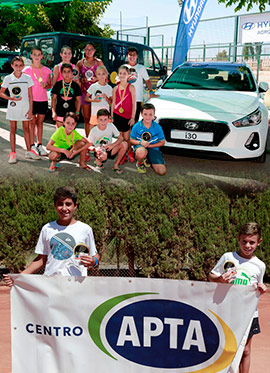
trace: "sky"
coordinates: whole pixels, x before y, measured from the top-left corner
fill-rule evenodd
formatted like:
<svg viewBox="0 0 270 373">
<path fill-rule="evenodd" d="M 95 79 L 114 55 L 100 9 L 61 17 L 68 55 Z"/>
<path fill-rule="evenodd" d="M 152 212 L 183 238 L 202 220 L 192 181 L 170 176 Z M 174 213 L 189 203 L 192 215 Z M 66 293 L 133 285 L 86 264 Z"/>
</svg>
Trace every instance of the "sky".
<svg viewBox="0 0 270 373">
<path fill-rule="evenodd" d="M 146 23 L 150 26 L 163 25 L 175 23 L 177 25 L 155 28 L 151 28 L 151 39 L 150 46 L 157 47 L 162 45 L 162 38 L 164 38 L 163 45 L 168 46 L 174 46 L 176 33 L 181 9 L 177 0 L 113 0 L 112 4 L 108 7 L 100 23 L 101 27 L 105 24 L 110 24 L 111 28 L 115 30 L 120 30 L 120 11 L 122 20 L 122 29 L 141 27 L 145 27 Z M 215 21 L 200 22 L 191 45 L 214 44 L 231 43 L 234 39 L 234 18 Z M 217 0 L 208 0 L 201 18 L 201 20 L 259 12 L 258 6 L 254 6 L 248 13 L 245 7 L 239 12 L 235 13 L 234 7 L 227 7 L 223 4 L 219 4 Z M 144 43 L 143 35 L 147 34 L 144 30 L 128 32 L 128 34 L 133 34 L 129 40 L 135 42 Z M 161 52 L 154 49 L 160 58 Z M 270 6 L 267 6 L 266 11 L 270 11 Z M 171 48 L 167 54 L 173 53 Z M 217 52 L 213 50 L 214 55 Z M 140 34 L 139 36 L 133 35 Z"/>
<path fill-rule="evenodd" d="M 138 27 L 145 26 L 146 22 L 146 16 L 148 16 L 148 22 L 149 26 L 163 24 L 178 22 L 180 13 L 180 8 L 177 0 L 113 0 L 112 4 L 108 7 L 102 20 L 101 24 L 107 23 L 110 24 L 113 29 L 120 29 L 120 12 L 122 12 L 122 18 L 123 28 Z M 202 19 L 220 17 L 234 15 L 234 7 L 227 7 L 223 4 L 218 4 L 218 0 L 208 0 L 205 7 L 202 17 Z M 252 10 L 248 13 L 254 13 L 259 11 L 257 7 L 254 6 Z M 237 14 L 243 14 L 247 13 L 246 8 Z M 270 6 L 268 6 L 266 10 L 270 10 Z"/>
</svg>

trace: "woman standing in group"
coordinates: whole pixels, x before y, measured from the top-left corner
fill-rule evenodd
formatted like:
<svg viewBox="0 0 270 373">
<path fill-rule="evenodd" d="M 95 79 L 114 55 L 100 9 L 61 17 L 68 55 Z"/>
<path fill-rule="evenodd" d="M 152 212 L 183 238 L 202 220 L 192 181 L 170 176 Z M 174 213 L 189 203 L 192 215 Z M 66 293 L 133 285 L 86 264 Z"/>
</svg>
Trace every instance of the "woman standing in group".
<svg viewBox="0 0 270 373">
<path fill-rule="evenodd" d="M 98 59 L 94 56 L 96 51 L 95 46 L 91 43 L 86 45 L 84 49 L 85 57 L 77 63 L 77 67 L 79 71 L 80 77 L 80 81 L 82 94 L 81 99 L 81 105 L 84 119 L 85 133 L 87 138 L 90 131 L 90 122 L 89 124 L 91 113 L 91 103 L 85 101 L 85 97 L 88 89 L 93 83 L 97 82 L 96 73 L 97 66 L 104 65 L 102 61 Z"/>
</svg>

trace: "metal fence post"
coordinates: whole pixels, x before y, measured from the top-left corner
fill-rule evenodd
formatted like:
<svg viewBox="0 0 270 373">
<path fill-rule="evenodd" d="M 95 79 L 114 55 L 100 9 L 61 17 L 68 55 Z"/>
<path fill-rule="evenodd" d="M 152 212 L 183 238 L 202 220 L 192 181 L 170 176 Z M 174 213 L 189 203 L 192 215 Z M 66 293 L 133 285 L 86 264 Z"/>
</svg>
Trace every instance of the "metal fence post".
<svg viewBox="0 0 270 373">
<path fill-rule="evenodd" d="M 257 77 L 257 82 L 259 82 L 259 78 L 260 64 L 260 58 L 262 47 L 261 49 L 262 43 L 260 43 L 259 45 L 258 43 L 257 52 L 257 75 L 256 79 Z"/>
<path fill-rule="evenodd" d="M 231 59 L 231 43 L 229 43 L 228 56 L 228 60 L 230 63 Z"/>
<path fill-rule="evenodd" d="M 233 62 L 236 62 L 237 60 L 237 51 L 238 35 L 238 28 L 239 20 L 239 16 L 237 16 L 235 17 L 235 21 L 234 38 L 234 49 L 233 58 Z"/>
<path fill-rule="evenodd" d="M 150 45 L 150 28 L 148 25 L 147 30 L 147 43 L 146 43 L 149 47 Z"/>
</svg>

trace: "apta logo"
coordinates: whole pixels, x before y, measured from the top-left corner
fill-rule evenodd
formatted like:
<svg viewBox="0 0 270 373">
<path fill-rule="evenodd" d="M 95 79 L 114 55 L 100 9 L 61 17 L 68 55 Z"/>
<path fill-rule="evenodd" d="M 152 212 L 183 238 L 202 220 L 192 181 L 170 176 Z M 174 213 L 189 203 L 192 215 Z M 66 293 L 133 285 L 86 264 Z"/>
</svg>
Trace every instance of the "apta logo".
<svg viewBox="0 0 270 373">
<path fill-rule="evenodd" d="M 230 365 L 237 350 L 237 344 L 234 334 L 225 322 L 217 315 L 209 310 L 209 315 L 188 304 L 173 300 L 159 299 L 158 293 L 131 293 L 112 298 L 103 303 L 92 312 L 88 323 L 89 333 L 96 346 L 112 359 L 117 360 L 123 358 L 129 361 L 143 366 L 164 369 L 171 369 L 178 372 L 186 372 L 203 373 L 218 372 Z"/>
</svg>

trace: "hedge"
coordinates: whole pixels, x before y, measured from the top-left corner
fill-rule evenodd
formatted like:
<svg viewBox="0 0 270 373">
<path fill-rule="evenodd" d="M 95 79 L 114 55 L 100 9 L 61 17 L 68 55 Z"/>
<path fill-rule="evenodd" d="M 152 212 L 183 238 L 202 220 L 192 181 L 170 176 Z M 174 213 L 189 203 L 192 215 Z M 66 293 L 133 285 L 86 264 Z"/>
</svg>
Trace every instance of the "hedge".
<svg viewBox="0 0 270 373">
<path fill-rule="evenodd" d="M 97 247 L 102 256 L 102 264 L 110 264 L 120 262 L 129 264 L 130 274 L 133 275 L 134 268 L 138 269 L 141 276 L 159 278 L 206 280 L 208 273 L 222 254 L 227 251 L 233 251 L 238 248 L 237 235 L 239 227 L 247 221 L 256 221 L 263 226 L 263 243 L 256 253 L 266 264 L 268 279 L 270 275 L 270 226 L 269 222 L 270 190 L 259 192 L 247 192 L 243 194 L 228 194 L 217 187 L 195 182 L 191 183 L 177 178 L 168 183 L 161 180 L 147 180 L 135 184 L 113 185 L 108 182 L 95 180 L 79 181 L 71 186 L 78 190 L 79 204 L 77 218 L 93 227 Z M 27 180 L 0 180 L 1 205 L 0 214 L 0 264 L 4 265 L 14 272 L 22 270 L 33 254 L 41 228 L 44 224 L 55 219 L 56 215 L 53 204 L 53 193 L 59 185 L 71 185 L 70 181 L 65 183 L 41 181 Z"/>
</svg>

